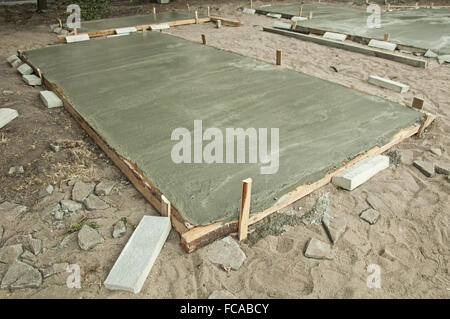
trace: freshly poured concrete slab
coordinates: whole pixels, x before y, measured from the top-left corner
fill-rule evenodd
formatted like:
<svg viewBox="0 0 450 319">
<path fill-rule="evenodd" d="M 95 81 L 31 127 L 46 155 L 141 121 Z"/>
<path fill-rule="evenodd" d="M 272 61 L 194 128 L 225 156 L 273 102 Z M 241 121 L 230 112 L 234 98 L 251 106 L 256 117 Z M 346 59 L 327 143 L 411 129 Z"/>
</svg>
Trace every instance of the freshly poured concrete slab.
<svg viewBox="0 0 450 319">
<path fill-rule="evenodd" d="M 130 16 L 115 18 L 96 20 L 81 22 L 81 27 L 78 32 L 92 32 L 102 30 L 114 29 L 131 27 L 150 24 L 161 24 L 167 22 L 182 20 L 195 19 L 195 15 L 194 12 L 190 12 L 179 10 L 175 11 L 168 11 L 155 14 L 151 14 L 135 16 Z M 198 16 L 200 18 L 207 17 L 199 13 Z"/>
<path fill-rule="evenodd" d="M 132 292 L 136 294 L 140 291 L 150 271 L 164 244 L 171 229 L 170 217 L 148 216 L 144 216 L 140 222 L 119 256 L 104 283 L 105 287 L 112 290 L 124 290 Z"/>
<path fill-rule="evenodd" d="M 446 54 L 450 54 L 450 10 L 448 9 L 426 9 L 426 8 L 407 10 L 394 10 L 390 12 L 381 11 L 381 28 L 369 28 L 367 24 L 367 19 L 373 13 L 367 13 L 365 8 L 361 9 L 315 2 L 317 3 L 299 3 L 284 5 L 261 7 L 257 8 L 257 12 L 264 14 L 271 13 L 281 13 L 283 17 L 290 18 L 299 14 L 300 7 L 303 7 L 303 15 L 307 16 L 311 10 L 313 13 L 313 19 L 304 21 L 298 21 L 298 26 L 314 28 L 352 35 L 376 39 L 383 40 L 385 32 L 390 34 L 390 42 L 425 49 L 431 49 L 441 55 Z"/>
<path fill-rule="evenodd" d="M 147 32 L 127 36 L 44 48 L 24 53 L 30 62 L 41 70 L 45 77 L 63 91 L 74 108 L 116 152 L 137 165 L 154 186 L 160 190 L 187 221 L 195 225 L 203 225 L 222 220 L 238 220 L 240 207 L 242 179 L 253 178 L 251 212 L 257 212 L 272 206 L 279 198 L 300 185 L 316 181 L 343 162 L 373 147 L 389 142 L 399 130 L 421 122 L 423 116 L 418 111 L 323 80 L 285 68 L 230 52 L 220 50 L 158 32 Z M 269 165 L 259 162 L 236 164 L 210 163 L 173 163 L 171 156 L 172 149 L 177 142 L 170 139 L 176 128 L 186 128 L 193 138 L 194 120 L 202 120 L 203 130 L 216 127 L 225 135 L 226 128 L 268 128 L 270 141 L 271 128 L 279 128 L 279 170 L 274 174 L 261 174 L 260 169 Z"/>
</svg>

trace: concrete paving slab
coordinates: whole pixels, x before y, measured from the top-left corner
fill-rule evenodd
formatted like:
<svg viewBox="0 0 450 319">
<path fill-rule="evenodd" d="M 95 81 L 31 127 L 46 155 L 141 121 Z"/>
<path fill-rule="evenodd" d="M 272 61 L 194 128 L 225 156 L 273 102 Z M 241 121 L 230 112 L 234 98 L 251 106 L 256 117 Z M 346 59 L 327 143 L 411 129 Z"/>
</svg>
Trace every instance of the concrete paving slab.
<svg viewBox="0 0 450 319">
<path fill-rule="evenodd" d="M 16 110 L 7 108 L 0 108 L 0 129 L 7 125 L 8 124 L 13 120 L 19 116 L 18 112 Z"/>
<path fill-rule="evenodd" d="M 28 74 L 30 75 L 23 75 L 22 78 L 25 83 L 31 86 L 38 86 L 42 85 L 42 79 L 33 74 Z"/>
<path fill-rule="evenodd" d="M 25 63 L 21 65 L 17 68 L 17 71 L 22 75 L 28 75 L 33 73 L 33 69 L 27 64 Z"/>
<path fill-rule="evenodd" d="M 40 93 L 40 97 L 46 107 L 49 108 L 61 107 L 63 106 L 63 102 L 62 101 L 54 92 L 50 91 L 41 91 Z"/>
<path fill-rule="evenodd" d="M 374 176 L 379 172 L 389 167 L 389 157 L 382 155 L 373 155 L 375 156 L 370 156 L 364 159 L 350 167 L 340 173 L 336 174 L 332 179 L 332 183 L 337 186 L 350 191 L 354 189 L 367 181 Z"/>
<path fill-rule="evenodd" d="M 342 34 L 331 32 L 324 32 L 326 33 L 322 36 L 326 39 L 329 39 L 338 41 L 342 41 L 346 40 L 347 36 L 348 35 Z"/>
<path fill-rule="evenodd" d="M 287 29 L 290 30 L 291 28 L 291 24 L 282 22 L 280 21 L 275 21 L 274 25 L 272 26 L 275 28 Z"/>
<path fill-rule="evenodd" d="M 159 24 L 157 25 L 153 25 L 149 28 L 153 31 L 156 30 L 161 30 L 168 29 L 171 27 L 167 24 Z"/>
<path fill-rule="evenodd" d="M 7 62 L 10 64 L 16 60 L 17 60 L 19 59 L 17 55 L 12 55 L 7 58 Z"/>
<path fill-rule="evenodd" d="M 24 53 L 32 64 L 39 68 L 49 81 L 61 89 L 80 116 L 119 154 L 137 165 L 145 175 L 170 201 L 185 219 L 194 225 L 202 225 L 221 220 L 238 220 L 242 180 L 252 176 L 252 212 L 258 212 L 272 206 L 278 199 L 300 185 L 316 181 L 343 162 L 377 145 L 385 145 L 399 130 L 421 122 L 423 115 L 416 110 L 292 70 L 230 52 L 192 42 L 160 32 L 148 32 L 145 37 L 140 34 L 133 34 L 112 40 L 106 39 L 49 47 Z M 261 168 L 270 166 L 259 161 L 255 163 L 175 163 L 170 155 L 177 142 L 170 139 L 176 128 L 186 128 L 192 137 L 196 120 L 202 120 L 203 129 L 216 128 L 223 132 L 228 128 L 267 128 L 268 139 L 278 127 L 280 150 L 278 170 L 275 174 L 261 174 Z M 68 61 L 76 62 L 77 67 L 71 67 L 71 76 L 67 76 Z M 142 85 L 135 85 L 137 79 L 142 79 Z"/>
<path fill-rule="evenodd" d="M 254 15 L 256 11 L 255 9 L 248 8 L 244 8 L 243 11 L 243 13 L 248 14 Z"/>
<path fill-rule="evenodd" d="M 67 43 L 72 43 L 77 42 L 86 41 L 90 40 L 90 38 L 88 34 L 80 34 L 78 35 L 74 35 L 68 36 L 65 38 Z"/>
<path fill-rule="evenodd" d="M 17 68 L 23 64 L 22 60 L 18 59 L 10 63 L 11 67 Z"/>
<path fill-rule="evenodd" d="M 368 46 L 372 47 L 386 50 L 393 51 L 396 49 L 397 45 L 397 44 L 385 41 L 381 41 L 373 39 L 368 43 Z"/>
<path fill-rule="evenodd" d="M 116 34 L 129 34 L 134 32 L 138 32 L 137 31 L 136 27 L 126 27 L 124 28 L 119 28 L 115 29 Z"/>
<path fill-rule="evenodd" d="M 265 15 L 268 17 L 279 19 L 283 16 L 280 14 L 273 13 L 269 13 Z"/>
<path fill-rule="evenodd" d="M 136 294 L 140 291 L 152 267 L 164 244 L 171 229 L 170 217 L 144 216 L 133 233 L 110 272 L 104 283 L 105 287 L 112 290 L 124 290 L 132 292 Z"/>
<path fill-rule="evenodd" d="M 374 85 L 389 89 L 399 93 L 405 93 L 409 90 L 409 86 L 401 83 L 399 82 L 393 81 L 389 79 L 384 78 L 372 75 L 370 75 L 368 81 L 370 83 Z"/>
</svg>

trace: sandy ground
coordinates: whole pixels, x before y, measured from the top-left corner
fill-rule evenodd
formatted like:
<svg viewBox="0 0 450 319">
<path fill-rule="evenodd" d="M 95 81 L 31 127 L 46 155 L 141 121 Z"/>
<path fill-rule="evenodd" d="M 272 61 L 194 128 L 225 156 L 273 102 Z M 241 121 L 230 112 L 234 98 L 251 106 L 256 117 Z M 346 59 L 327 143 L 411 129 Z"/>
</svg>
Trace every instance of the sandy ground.
<svg viewBox="0 0 450 319">
<path fill-rule="evenodd" d="M 108 160 L 65 110 L 47 110 L 37 96 L 40 89 L 26 86 L 14 70 L 5 63 L 0 63 L 0 93 L 10 89 L 14 94 L 0 96 L 0 107 L 10 107 L 18 110 L 21 116 L 0 131 L 0 204 L 5 200 L 28 206 L 29 211 L 12 223 L 6 223 L 4 216 L 0 216 L 0 223 L 5 229 L 1 246 L 23 243 L 23 236 L 29 234 L 42 240 L 45 252 L 38 255 L 33 265 L 40 269 L 52 264 L 65 262 L 80 265 L 82 289 L 71 289 L 66 286 L 67 273 L 61 273 L 45 279 L 37 289 L 0 290 L 0 298 L 207 298 L 214 290 L 225 289 L 241 298 L 449 298 L 450 292 L 449 180 L 442 174 L 428 179 L 412 165 L 412 159 L 421 159 L 446 165 L 450 163 L 450 143 L 449 139 L 450 109 L 449 95 L 450 67 L 432 61 L 426 70 L 263 32 L 261 26 L 271 26 L 274 20 L 261 16 L 244 15 L 236 8 L 244 6 L 243 2 L 219 7 L 217 14 L 243 21 L 243 27 L 224 27 L 218 30 L 212 23 L 177 27 L 167 32 L 194 41 L 201 42 L 201 34 L 205 34 L 208 45 L 271 62 L 275 62 L 275 50 L 281 49 L 283 53 L 283 66 L 404 104 L 410 104 L 414 95 L 425 99 L 424 109 L 440 116 L 422 137 L 412 137 L 393 148 L 401 152 L 403 161 L 399 166 L 392 165 L 365 184 L 351 192 L 328 185 L 286 208 L 307 212 L 321 194 L 329 192 L 332 215 L 344 217 L 348 223 L 346 231 L 333 247 L 334 260 L 317 260 L 306 258 L 303 253 L 308 240 L 313 237 L 330 242 L 322 226 L 303 224 L 288 228 L 283 235 L 265 237 L 251 248 L 245 242 L 240 245 L 247 257 L 240 270 L 227 272 L 206 259 L 206 248 L 187 255 L 180 245 L 180 235 L 172 231 L 140 294 L 106 290 L 102 283 L 143 214 L 157 215 L 155 211 Z M 111 207 L 102 211 L 82 211 L 64 220 L 64 226 L 69 227 L 84 216 L 100 225 L 99 231 L 106 240 L 87 253 L 79 248 L 75 235 L 70 236 L 66 248 L 60 248 L 59 244 L 67 235 L 67 229 L 56 227 L 50 211 L 60 199 L 70 197 L 71 187 L 66 184 L 72 177 L 90 181 L 113 180 L 118 182 L 112 194 L 103 198 Z M 0 28 L 0 57 L 3 61 L 18 49 L 26 50 L 56 43 L 55 35 L 49 32 L 47 25 L 38 25 L 32 28 L 9 24 L 8 29 Z M 366 80 L 372 73 L 410 85 L 409 93 L 401 94 L 369 85 Z M 381 289 L 368 288 L 366 283 L 370 263 L 381 267 Z M 360 219 L 359 213 L 369 207 L 368 201 L 382 214 L 377 223 L 372 226 Z M 111 235 L 113 224 L 123 217 L 127 217 L 128 229 L 124 237 L 114 240 Z M 59 139 L 82 141 L 57 153 L 50 152 L 49 145 Z M 48 183 L 55 185 L 55 193 L 39 200 L 39 188 Z M 8 169 L 16 165 L 24 165 L 24 175 L 8 176 Z M 442 156 L 436 156 L 430 152 L 430 147 L 442 148 Z M 0 263 L 0 279 L 4 276 L 8 266 Z"/>
</svg>

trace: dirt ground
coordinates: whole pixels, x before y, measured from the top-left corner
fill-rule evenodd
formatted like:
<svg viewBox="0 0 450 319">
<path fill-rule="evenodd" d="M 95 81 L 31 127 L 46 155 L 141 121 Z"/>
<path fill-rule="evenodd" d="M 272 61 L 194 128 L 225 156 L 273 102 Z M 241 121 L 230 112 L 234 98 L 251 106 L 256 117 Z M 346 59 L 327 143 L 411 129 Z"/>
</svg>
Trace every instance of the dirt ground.
<svg viewBox="0 0 450 319">
<path fill-rule="evenodd" d="M 249 5 L 244 1 L 220 2 L 191 1 L 191 7 L 203 10 L 210 4 L 213 14 L 240 20 L 244 26 L 215 28 L 213 23 L 175 27 L 165 32 L 201 43 L 201 34 L 205 34 L 208 45 L 274 63 L 277 48 L 283 51 L 283 66 L 410 106 L 414 95 L 425 100 L 424 109 L 439 116 L 422 137 L 411 137 L 393 148 L 402 154 L 402 164 L 390 166 L 363 185 L 350 192 L 328 185 L 288 207 L 284 211 L 308 212 L 319 196 L 328 191 L 331 203 L 330 214 L 347 219 L 347 229 L 333 248 L 334 260 L 317 260 L 304 257 L 305 246 L 311 237 L 330 242 L 322 225 L 301 224 L 287 229 L 283 235 L 265 237 L 250 248 L 246 242 L 240 244 L 247 257 L 240 270 L 227 272 L 208 260 L 205 248 L 188 255 L 181 247 L 179 235 L 173 230 L 139 294 L 107 290 L 102 284 L 142 215 L 158 215 L 155 211 L 106 157 L 65 109 L 46 109 L 37 95 L 41 88 L 26 86 L 14 69 L 4 62 L 0 63 L 0 107 L 16 108 L 20 116 L 0 131 L 0 204 L 5 201 L 27 206 L 28 211 L 10 223 L 0 215 L 0 224 L 5 230 L 0 245 L 5 246 L 24 242 L 24 236 L 30 234 L 42 240 L 44 249 L 31 264 L 41 270 L 51 265 L 61 263 L 78 264 L 81 270 L 81 289 L 68 288 L 66 284 L 68 273 L 64 272 L 45 278 L 40 287 L 15 290 L 0 289 L 0 298 L 207 298 L 214 290 L 225 289 L 239 298 L 448 298 L 450 294 L 450 217 L 449 202 L 450 184 L 447 176 L 438 174 L 428 179 L 412 165 L 412 160 L 419 159 L 448 166 L 450 162 L 450 101 L 449 97 L 450 67 L 431 60 L 427 70 L 263 32 L 261 26 L 272 26 L 274 20 L 263 16 L 244 15 L 239 8 Z M 22 19 L 6 18 L 0 8 L 0 60 L 4 61 L 18 49 L 27 50 L 59 43 L 54 34 L 48 30 L 55 17 L 14 13 Z M 105 180 L 118 181 L 112 194 L 103 198 L 111 208 L 95 211 L 79 211 L 58 224 L 50 212 L 61 199 L 69 199 L 74 178 L 94 183 Z M 88 251 L 79 249 L 75 233 L 68 234 L 68 228 L 84 218 L 97 224 L 105 242 Z M 409 93 L 400 94 L 367 84 L 369 74 L 385 77 L 410 85 Z M 381 288 L 368 288 L 366 282 L 370 263 L 381 267 Z M 358 216 L 369 205 L 369 201 L 381 214 L 377 223 L 371 226 Z M 112 239 L 113 225 L 123 217 L 127 219 L 127 232 L 122 238 Z M 42 199 L 38 193 L 47 184 L 55 185 L 55 193 Z M 66 140 L 65 147 L 54 153 L 48 146 L 58 140 Z M 24 166 L 24 173 L 12 176 L 8 174 L 11 166 Z M 9 265 L 0 263 L 0 279 L 5 275 Z M 153 4 L 140 6 L 141 13 L 150 12 Z M 184 7 L 185 1 L 177 1 L 167 8 Z M 430 148 L 441 148 L 442 156 L 430 152 Z M 59 244 L 64 238 L 67 244 L 64 248 Z"/>
</svg>

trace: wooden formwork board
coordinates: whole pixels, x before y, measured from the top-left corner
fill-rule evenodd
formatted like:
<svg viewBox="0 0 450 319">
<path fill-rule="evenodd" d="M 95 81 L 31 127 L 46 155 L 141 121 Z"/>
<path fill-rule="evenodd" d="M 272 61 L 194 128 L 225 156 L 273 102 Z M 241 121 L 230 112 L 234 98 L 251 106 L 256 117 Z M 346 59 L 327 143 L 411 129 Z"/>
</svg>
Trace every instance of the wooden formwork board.
<svg viewBox="0 0 450 319">
<path fill-rule="evenodd" d="M 44 85 L 60 97 L 63 102 L 64 107 L 129 180 L 144 197 L 160 214 L 163 213 L 161 196 L 164 195 L 147 179 L 139 168 L 127 159 L 116 153 L 82 117 L 73 107 L 62 90 L 54 84 L 48 81 L 43 73 L 41 74 Z M 291 204 L 316 190 L 329 183 L 334 175 L 351 166 L 363 159 L 371 155 L 381 154 L 393 146 L 407 138 L 417 133 L 422 133 L 425 128 L 431 124 L 435 117 L 427 112 L 421 125 L 414 125 L 399 131 L 390 142 L 380 147 L 375 146 L 363 153 L 358 155 L 348 162 L 343 162 L 341 167 L 329 173 L 319 180 L 311 184 L 302 184 L 282 198 L 285 198 L 271 207 L 263 211 L 251 214 L 249 220 L 248 225 L 254 224 L 262 220 L 266 217 Z M 218 222 L 204 226 L 195 226 L 184 220 L 178 210 L 172 206 L 170 215 L 172 225 L 177 232 L 181 235 L 181 243 L 183 248 L 189 253 L 216 240 L 238 231 L 239 221 Z M 27 58 L 22 52 L 18 52 L 18 56 L 26 63 L 27 63 L 38 73 L 37 68 L 30 63 Z M 237 188 L 242 185 L 236 185 Z"/>
</svg>

